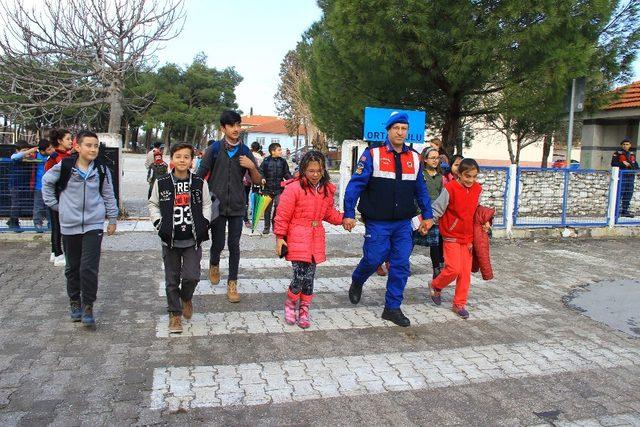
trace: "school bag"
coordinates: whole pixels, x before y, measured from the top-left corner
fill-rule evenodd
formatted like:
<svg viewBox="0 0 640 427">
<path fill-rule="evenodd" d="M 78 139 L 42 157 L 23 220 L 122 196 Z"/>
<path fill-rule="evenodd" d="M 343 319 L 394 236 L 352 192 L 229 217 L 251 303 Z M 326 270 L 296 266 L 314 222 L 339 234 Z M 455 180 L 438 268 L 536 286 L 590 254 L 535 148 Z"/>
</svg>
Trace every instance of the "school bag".
<svg viewBox="0 0 640 427">
<path fill-rule="evenodd" d="M 214 168 L 215 162 L 219 154 L 221 146 L 221 141 L 211 140 L 207 143 L 211 147 L 212 153 L 210 167 L 209 172 L 202 178 L 206 181 L 208 181 L 211 174 Z M 243 156 L 251 157 L 252 155 L 251 151 L 248 146 L 247 146 L 241 142 L 239 144 L 240 155 L 245 155 Z"/>
<path fill-rule="evenodd" d="M 60 176 L 55 188 L 56 198 L 59 198 L 61 192 L 65 190 L 70 178 L 77 159 L 77 155 L 73 155 L 63 159 L 61 162 Z M 104 182 L 107 172 L 107 167 L 100 159 L 96 159 L 92 162 L 99 175 L 99 191 L 102 196 L 103 194 L 103 188 Z"/>
</svg>

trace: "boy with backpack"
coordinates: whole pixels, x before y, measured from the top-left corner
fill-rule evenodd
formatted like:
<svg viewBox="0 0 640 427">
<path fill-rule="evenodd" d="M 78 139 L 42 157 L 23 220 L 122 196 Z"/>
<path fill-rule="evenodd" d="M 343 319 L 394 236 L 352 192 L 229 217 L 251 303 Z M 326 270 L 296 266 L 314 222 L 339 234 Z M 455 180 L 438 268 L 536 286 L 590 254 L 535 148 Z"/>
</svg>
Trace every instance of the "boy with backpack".
<svg viewBox="0 0 640 427">
<path fill-rule="evenodd" d="M 280 197 L 283 191 L 282 182 L 292 178 L 287 161 L 282 156 L 282 149 L 280 143 L 271 143 L 268 148 L 270 155 L 263 160 L 260 169 L 264 178 L 262 181 L 264 188 L 263 193 L 271 197 L 271 201 L 266 208 L 264 216 L 264 227 L 263 234 L 269 234 L 270 229 L 273 229 L 275 220 L 272 221 L 271 211 L 273 207 L 273 218 L 275 219 L 277 209 Z"/>
<path fill-rule="evenodd" d="M 240 254 L 240 241 L 243 225 L 244 216 L 246 209 L 243 178 L 248 171 L 253 185 L 259 185 L 262 179 L 254 157 L 249 148 L 240 141 L 241 123 L 241 117 L 236 111 L 226 110 L 221 115 L 220 120 L 221 130 L 224 135 L 223 139 L 219 141 L 213 141 L 206 150 L 198 170 L 197 174 L 208 182 L 209 192 L 219 200 L 219 216 L 212 226 L 212 242 L 210 256 L 209 278 L 212 284 L 216 286 L 220 281 L 220 271 L 219 267 L 220 255 L 225 245 L 225 234 L 228 223 L 229 271 L 227 286 L 227 300 L 234 303 L 241 301 L 237 289 L 237 282 Z"/>
<path fill-rule="evenodd" d="M 168 173 L 168 166 L 163 157 L 163 151 L 161 146 L 156 143 L 153 150 L 147 155 L 147 159 L 145 160 L 145 164 L 148 168 L 147 179 L 149 186 L 148 198 L 150 198 L 153 186 L 157 179 L 162 176 Z"/>
<path fill-rule="evenodd" d="M 67 281 L 67 292 L 70 299 L 70 316 L 73 322 L 81 321 L 86 326 L 95 326 L 93 306 L 97 296 L 99 264 L 105 217 L 108 218 L 107 235 L 115 234 L 118 211 L 111 174 L 105 164 L 97 159 L 100 145 L 96 134 L 85 130 L 77 136 L 77 154 L 64 159 L 44 174 L 42 191 L 45 204 L 58 213 L 66 263 L 65 274 Z"/>
<path fill-rule="evenodd" d="M 169 315 L 169 333 L 182 333 L 182 318 L 191 319 L 193 312 L 192 297 L 200 277 L 200 263 L 202 256 L 201 243 L 209 239 L 208 233 L 212 202 L 208 187 L 202 178 L 194 174 L 190 171 L 195 149 L 188 143 L 178 143 L 171 147 L 171 160 L 174 167 L 172 173 L 160 177 L 154 184 L 148 205 L 151 220 L 156 228 L 161 239 L 166 285 L 166 292 Z"/>
</svg>

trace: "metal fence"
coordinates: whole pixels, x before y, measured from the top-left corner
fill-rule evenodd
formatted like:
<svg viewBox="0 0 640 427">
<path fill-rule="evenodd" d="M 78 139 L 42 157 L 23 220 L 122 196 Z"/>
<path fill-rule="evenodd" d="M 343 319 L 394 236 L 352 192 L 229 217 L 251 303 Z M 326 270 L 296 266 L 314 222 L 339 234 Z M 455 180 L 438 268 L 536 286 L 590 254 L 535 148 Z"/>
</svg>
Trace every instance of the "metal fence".
<svg viewBox="0 0 640 427">
<path fill-rule="evenodd" d="M 615 224 L 621 224 L 636 225 L 640 224 L 640 171 L 636 170 L 620 170 L 618 180 L 615 215 Z"/>
<path fill-rule="evenodd" d="M 0 218 L 0 229 L 15 231 L 32 231 L 36 229 L 34 222 L 34 217 L 39 229 L 47 224 L 46 217 L 46 210 L 41 199 L 41 193 L 36 191 L 36 179 L 37 169 L 44 166 L 41 160 L 32 160 L 14 161 L 10 159 L 0 158 Z"/>
<path fill-rule="evenodd" d="M 514 226 L 540 227 L 559 226 L 603 226 L 608 224 L 609 188 L 612 174 L 608 171 L 529 168 L 518 168 L 516 176 L 516 190 L 513 222 Z"/>
</svg>

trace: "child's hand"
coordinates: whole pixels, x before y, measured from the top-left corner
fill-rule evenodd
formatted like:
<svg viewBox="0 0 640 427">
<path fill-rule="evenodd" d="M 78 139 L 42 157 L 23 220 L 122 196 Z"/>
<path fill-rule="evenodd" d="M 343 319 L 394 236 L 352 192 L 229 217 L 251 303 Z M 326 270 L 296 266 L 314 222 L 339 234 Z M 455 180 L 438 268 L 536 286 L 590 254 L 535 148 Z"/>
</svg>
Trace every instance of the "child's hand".
<svg viewBox="0 0 640 427">
<path fill-rule="evenodd" d="M 343 228 L 347 231 L 351 232 L 352 229 L 356 226 L 356 222 L 355 219 L 351 218 L 344 218 L 342 224 Z"/>
<path fill-rule="evenodd" d="M 433 226 L 433 221 L 430 219 L 424 219 L 421 223 L 419 229 L 419 233 L 424 236 L 428 233 L 429 229 Z"/>
<path fill-rule="evenodd" d="M 488 222 L 482 225 L 482 227 L 484 232 L 489 233 L 490 229 L 491 231 L 491 226 L 490 222 Z"/>
<path fill-rule="evenodd" d="M 115 234 L 116 228 L 116 224 L 109 224 L 107 227 L 107 235 L 109 236 L 113 236 L 111 235 Z"/>
<path fill-rule="evenodd" d="M 283 239 L 278 238 L 276 242 L 276 253 L 280 258 L 282 251 L 282 247 L 287 245 L 286 241 Z"/>
<path fill-rule="evenodd" d="M 248 157 L 243 155 L 239 157 L 239 162 L 241 167 L 248 169 L 256 169 L 255 163 Z"/>
</svg>

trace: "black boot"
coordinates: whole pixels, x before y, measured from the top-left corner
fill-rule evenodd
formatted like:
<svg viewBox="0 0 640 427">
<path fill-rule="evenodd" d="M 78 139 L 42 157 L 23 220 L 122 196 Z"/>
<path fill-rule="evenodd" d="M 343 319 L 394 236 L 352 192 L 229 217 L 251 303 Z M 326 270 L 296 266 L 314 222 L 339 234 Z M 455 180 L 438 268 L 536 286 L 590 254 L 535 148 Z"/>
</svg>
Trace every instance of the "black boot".
<svg viewBox="0 0 640 427">
<path fill-rule="evenodd" d="M 358 304 L 361 298 L 361 297 L 363 286 L 362 284 L 358 284 L 354 282 L 352 282 L 352 283 L 349 290 L 349 299 L 352 304 Z"/>
<path fill-rule="evenodd" d="M 406 327 L 410 326 L 410 321 L 402 312 L 400 308 L 394 309 L 390 309 L 385 307 L 382 314 L 382 319 L 390 321 L 397 325 L 402 327 Z"/>
</svg>

